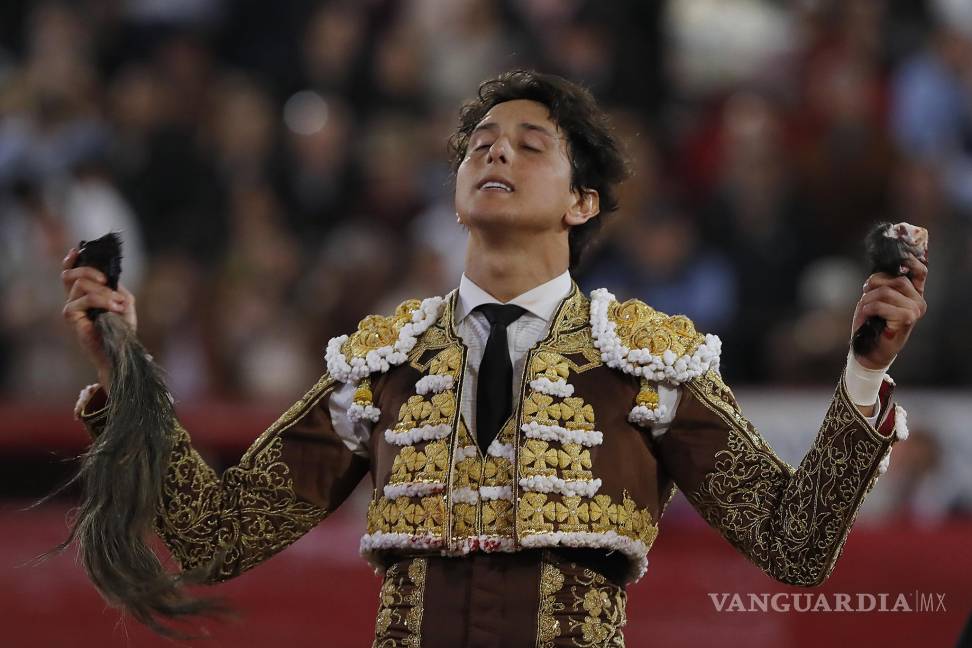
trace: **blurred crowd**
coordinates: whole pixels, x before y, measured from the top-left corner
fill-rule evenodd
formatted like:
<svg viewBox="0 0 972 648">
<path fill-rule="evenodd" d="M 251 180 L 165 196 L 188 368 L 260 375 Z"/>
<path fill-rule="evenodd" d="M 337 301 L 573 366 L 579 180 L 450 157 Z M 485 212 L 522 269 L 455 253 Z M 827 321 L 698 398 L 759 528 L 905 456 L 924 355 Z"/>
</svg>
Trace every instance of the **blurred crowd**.
<svg viewBox="0 0 972 648">
<path fill-rule="evenodd" d="M 254 0 L 83 0 L 72 2 L 5 1 L 0 8 L 0 393 L 15 399 L 63 399 L 95 379 L 61 320 L 60 260 L 71 246 L 113 230 L 122 233 L 125 257 L 122 281 L 138 298 L 139 336 L 166 370 L 176 399 L 291 397 L 309 386 L 323 369 L 323 349 L 330 336 L 350 332 L 365 313 L 387 312 L 404 298 L 443 294 L 459 284 L 465 233 L 455 221 L 446 145 L 463 100 L 473 95 L 479 82 L 507 69 L 530 68 L 561 74 L 587 85 L 609 112 L 636 174 L 623 188 L 621 211 L 605 219 L 603 243 L 574 275 L 585 289 L 607 286 L 620 298 L 639 297 L 662 311 L 683 313 L 724 340 L 723 373 L 734 384 L 835 384 L 846 353 L 851 316 L 864 276 L 862 238 L 876 220 L 906 220 L 930 229 L 932 271 L 926 293 L 931 307 L 891 372 L 900 383 L 934 386 L 972 385 L 972 298 L 972 2 L 961 0 L 891 3 L 880 0 L 681 0 L 674 2 L 559 0 L 388 0 L 259 2 Z"/>
</svg>

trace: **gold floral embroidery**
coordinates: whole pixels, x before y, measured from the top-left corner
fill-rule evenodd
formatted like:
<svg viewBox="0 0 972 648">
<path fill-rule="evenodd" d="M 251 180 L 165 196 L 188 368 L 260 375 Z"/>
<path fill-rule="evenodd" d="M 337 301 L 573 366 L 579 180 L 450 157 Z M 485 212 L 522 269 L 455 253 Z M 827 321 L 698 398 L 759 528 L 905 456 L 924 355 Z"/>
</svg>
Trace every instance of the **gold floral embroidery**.
<svg viewBox="0 0 972 648">
<path fill-rule="evenodd" d="M 594 476 L 591 471 L 592 463 L 590 451 L 580 444 L 576 443 L 564 443 L 558 453 L 558 465 L 562 470 L 563 478 L 577 480 L 590 479 Z"/>
<path fill-rule="evenodd" d="M 424 374 L 429 371 L 431 363 L 439 355 L 432 352 L 444 349 L 454 349 L 460 363 L 454 375 L 457 379 L 462 377 L 462 344 L 453 333 L 449 324 L 452 320 L 452 314 L 455 307 L 453 303 L 456 293 L 455 291 L 446 296 L 444 306 L 438 320 L 419 337 L 413 349 L 408 354 L 409 364 L 418 371 Z M 429 373 L 450 373 L 442 370 L 442 365 L 437 365 L 439 371 L 433 371 Z"/>
<path fill-rule="evenodd" d="M 447 440 L 441 439 L 430 442 L 403 446 L 394 459 L 389 480 L 390 484 L 409 483 L 442 483 L 446 478 L 448 463 L 448 450 Z"/>
<path fill-rule="evenodd" d="M 564 479 L 591 479 L 593 475 L 590 469 L 592 464 L 589 450 L 577 443 L 562 443 L 560 449 L 551 447 L 551 442 L 535 439 L 526 439 L 520 449 L 520 475 L 525 476 L 553 476 L 559 474 L 557 469 Z"/>
<path fill-rule="evenodd" d="M 818 435 L 797 471 L 779 458 L 741 414 L 732 393 L 715 371 L 686 384 L 693 395 L 727 424 L 729 430 L 725 448 L 715 454 L 714 468 L 697 488 L 685 494 L 707 521 L 746 556 L 774 578 L 795 585 L 811 586 L 821 583 L 832 570 L 861 503 L 876 479 L 878 462 L 891 441 L 877 437 L 849 400 L 842 384 L 838 388 Z"/>
<path fill-rule="evenodd" d="M 410 497 L 406 496 L 390 499 L 383 496 L 369 502 L 367 517 L 367 533 L 385 533 L 389 532 L 441 536 L 445 519 L 445 495 L 433 495 L 422 497 Z"/>
<path fill-rule="evenodd" d="M 536 391 L 531 391 L 524 402 L 523 409 L 523 421 L 528 422 L 535 422 L 546 425 L 560 425 L 569 429 L 593 430 L 595 418 L 593 408 L 580 397 L 568 397 L 555 402 L 553 397 Z"/>
<path fill-rule="evenodd" d="M 513 469 L 512 464 L 507 458 L 488 456 L 485 461 L 483 476 L 483 486 L 496 486 L 511 485 Z"/>
<path fill-rule="evenodd" d="M 420 307 L 422 301 L 414 299 L 401 302 L 392 316 L 371 315 L 360 321 L 357 331 L 351 335 L 342 347 L 341 351 L 347 357 L 363 357 L 370 351 L 393 344 L 398 338 L 401 328 L 407 323 L 412 322 L 412 311 Z"/>
<path fill-rule="evenodd" d="M 590 302 L 588 297 L 574 284 L 572 293 L 567 297 L 556 322 L 556 330 L 561 331 L 572 331 L 578 329 L 584 329 L 589 324 Z"/>
<path fill-rule="evenodd" d="M 457 378 L 462 362 L 462 357 L 461 350 L 457 347 L 451 346 L 446 348 L 434 356 L 430 363 L 429 370 L 429 374 L 451 375 Z"/>
<path fill-rule="evenodd" d="M 478 487 L 481 473 L 482 461 L 477 457 L 468 457 L 456 463 L 455 474 L 453 484 L 454 488 L 474 488 Z"/>
<path fill-rule="evenodd" d="M 482 511 L 483 533 L 488 535 L 497 536 L 511 536 L 513 529 L 513 519 L 512 502 L 507 500 L 485 500 L 482 504 Z"/>
<path fill-rule="evenodd" d="M 419 534 L 440 536 L 442 534 L 445 515 L 445 499 L 443 495 L 431 496 L 421 498 L 422 518 L 416 525 L 416 530 Z"/>
<path fill-rule="evenodd" d="M 561 332 L 551 342 L 542 344 L 541 348 L 550 350 L 564 355 L 570 363 L 573 373 L 581 373 L 603 365 L 600 352 L 593 344 L 593 339 L 590 328 L 586 327 L 575 331 Z M 568 354 L 581 357 L 570 358 Z"/>
<path fill-rule="evenodd" d="M 453 528 L 454 536 L 467 537 L 478 535 L 476 526 L 477 516 L 477 504 L 461 503 L 454 503 L 452 508 Z"/>
<path fill-rule="evenodd" d="M 523 418 L 525 422 L 535 421 L 548 424 L 554 423 L 550 414 L 547 413 L 547 409 L 554 401 L 553 397 L 536 391 L 531 391 L 523 403 Z"/>
<path fill-rule="evenodd" d="M 580 567 L 574 562 L 561 562 L 548 552 L 544 552 L 541 565 L 540 582 L 540 599 L 538 613 L 536 646 L 540 648 L 555 648 L 559 646 L 576 646 L 582 648 L 623 648 L 625 644 L 622 629 L 626 622 L 626 594 L 624 588 L 612 582 L 596 571 Z"/>
<path fill-rule="evenodd" d="M 551 532 L 555 530 L 566 532 L 612 532 L 644 543 L 649 549 L 658 535 L 658 527 L 648 509 L 639 507 L 625 490 L 620 503 L 616 503 L 608 495 L 597 495 L 592 498 L 577 496 L 561 496 L 527 491 L 521 495 L 517 515 L 521 535 L 527 535 Z"/>
<path fill-rule="evenodd" d="M 544 533 L 553 531 L 553 525 L 547 521 L 552 520 L 556 517 L 556 504 L 552 501 L 548 501 L 548 497 L 545 493 L 525 492 L 520 496 L 518 511 L 518 521 L 520 525 L 521 534 L 528 533 Z"/>
<path fill-rule="evenodd" d="M 589 510 L 587 502 L 582 504 L 582 498 L 578 496 L 565 496 L 556 506 L 556 518 L 559 523 L 559 530 L 567 532 L 585 532 L 590 530 L 589 521 Z"/>
<path fill-rule="evenodd" d="M 622 628 L 626 623 L 626 594 L 624 589 L 607 580 L 604 576 L 590 569 L 584 569 L 582 573 L 576 575 L 575 582 L 569 589 L 573 601 L 571 610 L 576 614 L 567 616 L 572 645 L 585 648 L 616 647 L 624 648 Z M 579 631 L 580 637 L 575 636 Z"/>
<path fill-rule="evenodd" d="M 659 312 L 636 298 L 621 303 L 613 301 L 608 308 L 608 319 L 616 324 L 616 333 L 622 344 L 629 348 L 647 348 L 654 356 L 660 356 L 670 349 L 677 357 L 693 353 L 705 340 L 704 336 L 698 333 L 690 319 L 682 315 L 670 316 Z"/>
<path fill-rule="evenodd" d="M 405 564 L 397 561 L 386 570 L 379 594 L 379 609 L 376 620 L 376 633 L 372 648 L 420 648 L 422 642 L 421 637 L 427 564 L 427 558 L 413 558 L 408 561 L 408 566 L 403 575 L 401 565 Z"/>
<path fill-rule="evenodd" d="M 224 580 L 251 568 L 291 544 L 321 521 L 327 514 L 326 509 L 297 499 L 289 467 L 280 460 L 283 444 L 281 435 L 305 413 L 333 391 L 336 382 L 327 374 L 274 422 L 249 448 L 238 465 L 227 469 L 220 478 L 191 446 L 189 434 L 178 422 L 173 432 L 173 449 L 161 492 L 162 504 L 154 527 L 184 570 L 207 564 L 219 556 L 213 580 Z"/>
<path fill-rule="evenodd" d="M 561 633 L 560 621 L 554 616 L 564 608 L 564 603 L 557 601 L 557 594 L 564 586 L 564 575 L 555 565 L 544 559 L 541 565 L 540 581 L 539 586 L 540 600 L 537 623 L 537 647 L 542 648 L 554 648 L 556 639 Z"/>
<path fill-rule="evenodd" d="M 617 520 L 616 507 L 609 496 L 605 495 L 595 495 L 593 499 L 588 505 L 589 517 L 593 530 L 597 532 L 606 532 L 614 528 Z"/>
<path fill-rule="evenodd" d="M 434 482 L 440 482 L 445 480 L 448 468 L 449 458 L 448 440 L 444 439 L 429 442 L 424 449 L 426 460 L 424 465 L 419 471 L 415 481 Z"/>
<path fill-rule="evenodd" d="M 520 449 L 520 461 L 521 475 L 528 476 L 551 476 L 557 474 L 555 469 L 558 464 L 558 457 L 557 450 L 550 448 L 550 444 L 546 441 L 535 439 L 526 439 Z"/>
<path fill-rule="evenodd" d="M 428 399 L 421 395 L 413 395 L 400 407 L 399 419 L 394 428 L 397 433 L 425 425 L 452 424 L 452 419 L 455 412 L 455 396 L 452 391 L 446 391 L 434 394 Z"/>
<path fill-rule="evenodd" d="M 545 377 L 552 381 L 568 378 L 570 371 L 570 362 L 560 354 L 546 351 L 541 351 L 535 355 L 531 362 L 530 369 L 531 373 L 534 378 Z"/>
<path fill-rule="evenodd" d="M 408 445 L 403 447 L 395 457 L 393 461 L 392 471 L 389 480 L 390 483 L 401 483 L 414 481 L 415 474 L 424 468 L 426 464 L 426 456 L 424 452 L 417 450 L 415 446 Z"/>
</svg>

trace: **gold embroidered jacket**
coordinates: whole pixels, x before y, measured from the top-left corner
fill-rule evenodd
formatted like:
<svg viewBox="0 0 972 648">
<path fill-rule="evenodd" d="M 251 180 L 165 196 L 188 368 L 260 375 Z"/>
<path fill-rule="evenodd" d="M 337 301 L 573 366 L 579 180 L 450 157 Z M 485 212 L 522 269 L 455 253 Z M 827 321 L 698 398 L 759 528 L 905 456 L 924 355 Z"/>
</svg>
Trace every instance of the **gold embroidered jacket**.
<svg viewBox="0 0 972 648">
<path fill-rule="evenodd" d="M 229 549 L 216 578 L 228 579 L 274 555 L 326 518 L 369 472 L 374 489 L 360 551 L 379 567 L 405 557 L 569 548 L 620 552 L 628 559 L 627 581 L 641 578 L 665 508 L 678 487 L 711 526 L 770 576 L 790 584 L 809 586 L 821 583 L 832 570 L 861 503 L 887 462 L 891 446 L 904 431 L 901 415 L 896 436 L 890 380 L 882 388 L 877 428 L 870 425 L 848 398 L 842 379 L 810 450 L 797 468 L 781 460 L 744 416 L 718 372 L 718 338 L 697 333 L 688 318 L 664 315 L 635 300 L 619 304 L 604 290 L 585 296 L 576 285 L 555 314 L 549 333 L 528 354 L 517 407 L 485 454 L 479 449 L 457 407 L 467 352 L 456 332 L 453 314 L 457 291 L 442 299 L 405 301 L 391 317 L 366 317 L 353 335 L 332 339 L 327 352 L 327 369 L 316 384 L 253 443 L 238 465 L 218 476 L 194 450 L 183 427 L 173 430 L 175 445 L 160 501 L 156 529 L 183 568 L 194 567 Z M 348 415 L 374 423 L 366 457 L 353 453 L 335 431 L 327 406 L 334 389 L 349 381 L 358 387 Z M 663 435 L 651 433 L 652 422 L 665 414 L 656 393 L 660 382 L 682 390 L 675 417 Z M 107 415 L 104 391 L 98 390 L 79 415 L 91 433 L 97 435 Z"/>
</svg>

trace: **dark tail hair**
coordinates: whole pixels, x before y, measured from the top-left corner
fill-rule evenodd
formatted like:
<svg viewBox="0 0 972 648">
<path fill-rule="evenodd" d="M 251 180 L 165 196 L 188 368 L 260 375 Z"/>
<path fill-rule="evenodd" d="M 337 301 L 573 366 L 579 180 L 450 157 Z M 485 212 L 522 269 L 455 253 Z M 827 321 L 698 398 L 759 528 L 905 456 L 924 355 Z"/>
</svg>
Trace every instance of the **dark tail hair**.
<svg viewBox="0 0 972 648">
<path fill-rule="evenodd" d="M 77 538 L 82 563 L 93 584 L 110 604 L 124 610 L 160 635 L 183 639 L 194 638 L 162 622 L 166 620 L 182 620 L 195 615 L 218 616 L 233 615 L 222 599 L 193 597 L 184 586 L 207 583 L 220 559 L 219 555 L 212 563 L 181 573 L 168 573 L 147 543 L 160 507 L 160 497 L 172 446 L 170 434 L 176 423 L 172 401 L 164 381 L 162 371 L 151 359 L 127 322 L 117 314 L 102 311 L 94 320 L 113 368 L 107 424 L 82 457 L 78 473 L 66 484 L 32 506 L 43 503 L 77 481 L 81 483 L 83 497 L 68 538 L 38 558 L 42 560 L 62 552 Z"/>
</svg>

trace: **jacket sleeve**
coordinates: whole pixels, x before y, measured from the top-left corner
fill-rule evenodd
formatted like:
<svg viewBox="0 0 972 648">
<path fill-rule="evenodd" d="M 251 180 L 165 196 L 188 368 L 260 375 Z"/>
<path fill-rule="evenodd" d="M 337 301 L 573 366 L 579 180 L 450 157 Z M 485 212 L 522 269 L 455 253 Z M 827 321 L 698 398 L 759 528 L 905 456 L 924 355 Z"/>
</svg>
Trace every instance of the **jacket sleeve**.
<svg viewBox="0 0 972 648">
<path fill-rule="evenodd" d="M 773 578 L 792 585 L 815 586 L 825 581 L 832 571 L 861 504 L 886 466 L 892 444 L 907 431 L 894 431 L 896 412 L 890 400 L 893 383 L 886 381 L 880 390 L 877 427 L 871 425 L 850 400 L 842 378 L 813 444 L 796 469 L 781 460 L 742 413 L 731 391 L 715 371 L 683 383 L 681 398 L 669 430 L 653 441 L 664 467 L 705 521 L 756 565 Z"/>
<path fill-rule="evenodd" d="M 218 476 L 192 446 L 188 432 L 178 422 L 172 432 L 173 448 L 159 500 L 155 529 L 184 571 L 203 565 L 221 556 L 212 582 L 230 579 L 275 555 L 314 527 L 345 500 L 368 470 L 369 459 L 353 452 L 334 430 L 328 404 L 331 394 L 340 384 L 326 374 L 251 444 L 238 464 Z M 102 432 L 108 417 L 107 397 L 101 386 L 90 386 L 75 413 L 93 437 Z"/>
</svg>

